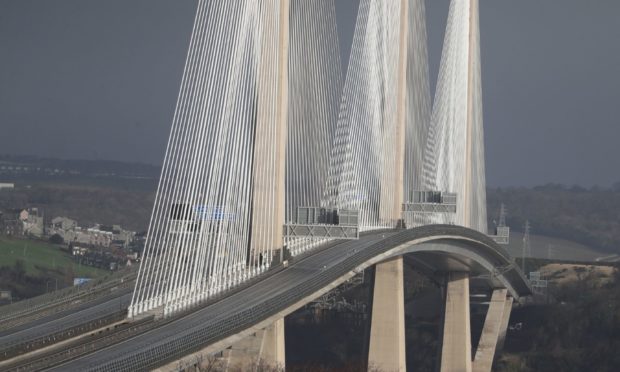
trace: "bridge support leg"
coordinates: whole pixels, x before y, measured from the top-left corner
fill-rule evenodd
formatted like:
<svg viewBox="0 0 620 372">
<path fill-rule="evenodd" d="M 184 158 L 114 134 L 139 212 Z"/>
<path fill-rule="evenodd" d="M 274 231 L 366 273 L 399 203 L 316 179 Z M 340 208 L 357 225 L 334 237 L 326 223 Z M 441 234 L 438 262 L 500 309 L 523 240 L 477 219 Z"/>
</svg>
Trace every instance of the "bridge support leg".
<svg viewBox="0 0 620 372">
<path fill-rule="evenodd" d="M 284 370 L 285 366 L 285 347 L 284 324 L 284 317 L 263 330 L 258 330 L 254 333 L 237 342 L 225 351 L 226 363 L 225 371 L 239 371 L 260 369 L 260 366 L 268 367 L 268 369 L 274 368 Z"/>
<path fill-rule="evenodd" d="M 260 356 L 261 362 L 273 367 L 275 367 L 284 370 L 285 366 L 285 347 L 284 318 L 281 318 L 265 329 L 261 349 Z"/>
<path fill-rule="evenodd" d="M 259 361 L 261 349 L 265 333 L 265 330 L 260 330 L 255 333 L 237 342 L 224 352 L 224 355 L 226 359 L 226 371 L 240 371 L 250 369 Z"/>
<path fill-rule="evenodd" d="M 480 340 L 476 350 L 475 356 L 472 365 L 473 372 L 490 372 L 499 338 L 501 325 L 502 325 L 506 308 L 506 299 L 507 289 L 496 289 L 493 292 L 485 320 Z"/>
<path fill-rule="evenodd" d="M 472 372 L 471 340 L 470 307 L 469 300 L 469 274 L 466 272 L 451 272 L 447 274 L 446 296 L 443 335 L 443 341 L 441 357 L 441 372 Z"/>
<path fill-rule="evenodd" d="M 502 322 L 500 328 L 498 339 L 497 351 L 503 350 L 507 331 L 511 312 L 513 303 L 513 298 L 509 296 L 506 298 Z"/>
<path fill-rule="evenodd" d="M 281 263 L 283 256 L 283 226 L 285 218 L 285 166 L 288 110 L 288 65 L 290 0 L 281 0 L 277 2 L 265 2 L 264 18 L 266 30 L 262 33 L 266 50 L 277 50 L 277 61 L 268 53 L 264 53 L 260 61 L 259 77 L 257 82 L 258 88 L 254 155 L 252 223 L 250 249 L 248 256 L 248 264 L 252 266 L 263 265 L 262 259 L 270 263 L 274 253 L 279 253 Z M 271 36 L 273 32 L 279 32 L 276 41 Z M 278 66 L 277 71 L 272 68 L 275 62 Z M 279 30 L 273 28 L 279 24 Z M 273 211 L 267 215 L 264 211 Z M 270 93 L 275 88 L 276 94 Z M 275 106 L 271 104 L 275 99 Z"/>
<path fill-rule="evenodd" d="M 368 365 L 369 369 L 376 368 L 382 371 L 406 371 L 405 338 L 404 297 L 403 274 L 403 258 L 401 256 L 376 265 L 373 300 Z"/>
</svg>

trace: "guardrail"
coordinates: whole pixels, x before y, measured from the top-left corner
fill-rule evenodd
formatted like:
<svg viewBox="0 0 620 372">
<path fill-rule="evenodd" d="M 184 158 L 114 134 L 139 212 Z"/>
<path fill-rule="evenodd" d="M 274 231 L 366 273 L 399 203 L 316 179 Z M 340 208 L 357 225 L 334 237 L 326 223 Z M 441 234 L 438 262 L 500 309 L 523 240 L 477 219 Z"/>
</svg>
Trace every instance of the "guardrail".
<svg viewBox="0 0 620 372">
<path fill-rule="evenodd" d="M 0 331 L 4 331 L 9 329 L 41 318 L 50 314 L 65 310 L 92 300 L 106 294 L 114 288 L 125 288 L 133 285 L 137 274 L 136 268 L 131 270 L 119 272 L 113 274 L 84 284 L 79 286 L 70 287 L 18 302 L 0 307 Z"/>
<path fill-rule="evenodd" d="M 125 310 L 84 323 L 70 327 L 61 331 L 55 332 L 51 334 L 43 336 L 24 342 L 16 342 L 12 344 L 4 344 L 0 350 L 0 361 L 5 360 L 57 343 L 105 326 L 125 319 L 127 314 Z"/>
<path fill-rule="evenodd" d="M 154 317 L 150 316 L 136 321 L 117 324 L 110 328 L 89 335 L 85 338 L 71 342 L 64 348 L 60 350 L 54 350 L 47 352 L 43 352 L 39 355 L 28 359 L 14 362 L 3 366 L 3 370 L 16 371 L 27 371 L 40 370 L 53 367 L 105 347 L 115 344 L 154 327 Z"/>
</svg>

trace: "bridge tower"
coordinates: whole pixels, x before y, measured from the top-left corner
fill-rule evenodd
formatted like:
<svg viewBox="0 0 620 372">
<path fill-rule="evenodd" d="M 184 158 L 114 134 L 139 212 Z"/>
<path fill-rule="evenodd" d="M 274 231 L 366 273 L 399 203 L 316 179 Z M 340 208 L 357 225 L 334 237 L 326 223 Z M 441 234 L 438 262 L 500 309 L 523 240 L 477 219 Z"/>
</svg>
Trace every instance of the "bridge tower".
<svg viewBox="0 0 620 372">
<path fill-rule="evenodd" d="M 403 257 L 399 256 L 382 263 L 376 264 L 375 269 L 368 362 L 368 367 L 388 371 L 406 371 L 404 295 Z M 400 6 L 398 52 L 396 119 L 396 126 L 395 176 L 392 181 L 394 189 L 391 193 L 393 204 L 390 218 L 394 221 L 402 220 L 402 206 L 404 201 L 406 128 L 407 111 L 407 80 L 409 17 L 409 0 L 400 0 Z M 386 193 L 382 191 L 382 200 Z"/>
<path fill-rule="evenodd" d="M 249 256 L 259 257 L 259 261 L 269 259 L 263 256 L 270 251 L 278 257 L 269 257 L 270 262 L 273 258 L 282 263 L 284 255 L 283 229 L 285 218 L 285 180 L 288 108 L 289 27 L 290 11 L 289 0 L 265 1 L 264 26 L 269 28 L 260 35 L 264 38 L 262 47 L 268 50 L 277 50 L 277 69 L 271 68 L 269 59 L 265 58 L 260 61 L 258 85 L 258 107 L 253 164 L 253 183 L 251 233 Z M 284 318 L 281 318 L 264 330 L 260 358 L 265 364 L 285 368 L 285 347 Z M 272 87 L 272 81 L 276 81 L 276 92 L 274 97 L 268 93 Z M 264 151 L 274 140 L 275 152 Z M 277 38 L 271 37 L 274 25 L 278 25 Z M 275 107 L 269 100 L 275 98 Z M 275 117 L 270 110 L 275 109 Z M 275 161 L 271 160 L 270 156 L 275 156 Z"/>
<path fill-rule="evenodd" d="M 264 38 L 262 47 L 268 50 L 277 50 L 277 69 L 272 69 L 266 56 L 260 60 L 258 87 L 258 107 L 255 137 L 253 164 L 253 181 L 250 255 L 255 255 L 276 250 L 280 260 L 282 256 L 285 203 L 285 167 L 288 109 L 288 60 L 289 38 L 289 0 L 265 1 L 264 26 L 271 29 L 275 25 L 279 25 L 277 38 L 270 38 L 274 30 L 266 30 L 260 35 Z M 273 88 L 271 82 L 276 80 L 275 107 L 269 100 L 273 97 L 267 92 Z M 265 151 L 272 141 L 274 141 L 275 152 Z M 270 160 L 270 156 L 275 156 L 275 161 Z M 275 109 L 275 118 L 271 111 Z"/>
</svg>

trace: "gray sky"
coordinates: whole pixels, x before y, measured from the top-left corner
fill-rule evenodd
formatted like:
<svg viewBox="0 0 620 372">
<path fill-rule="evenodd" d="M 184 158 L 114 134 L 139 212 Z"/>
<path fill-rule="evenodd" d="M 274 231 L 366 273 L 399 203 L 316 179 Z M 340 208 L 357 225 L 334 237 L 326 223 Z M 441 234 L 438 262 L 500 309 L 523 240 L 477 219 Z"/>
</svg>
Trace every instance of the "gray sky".
<svg viewBox="0 0 620 372">
<path fill-rule="evenodd" d="M 179 86 L 195 9 L 195 0 L 0 0 L 0 153 L 29 154 L 66 158 L 123 160 L 159 164 L 162 160 Z M 620 179 L 620 0 L 584 0 L 480 0 L 484 114 L 486 137 L 487 181 L 491 186 L 532 185 L 553 182 L 588 185 L 608 185 Z M 427 0 L 431 81 L 436 78 L 449 0 Z M 342 39 L 351 38 L 357 0 L 337 0 L 338 21 Z"/>
</svg>

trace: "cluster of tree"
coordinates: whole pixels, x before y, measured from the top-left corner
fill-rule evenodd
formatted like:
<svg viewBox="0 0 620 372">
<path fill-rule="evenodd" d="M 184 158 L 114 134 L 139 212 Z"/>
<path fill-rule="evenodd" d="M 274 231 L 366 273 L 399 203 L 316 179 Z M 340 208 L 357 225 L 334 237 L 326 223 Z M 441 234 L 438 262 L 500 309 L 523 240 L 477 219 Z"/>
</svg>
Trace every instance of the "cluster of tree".
<svg viewBox="0 0 620 372">
<path fill-rule="evenodd" d="M 286 370 L 282 366 L 274 366 L 260 359 L 249 364 L 245 364 L 240 366 L 229 366 L 224 358 L 216 356 L 209 357 L 200 359 L 196 361 L 192 369 L 201 372 L 222 372 L 226 371 L 233 372 L 244 372 L 248 371 L 255 372 L 284 372 Z M 372 367 L 367 368 L 365 363 L 361 362 L 349 362 L 337 368 L 326 366 L 319 363 L 313 363 L 293 365 L 287 364 L 286 371 L 297 372 L 330 372 L 334 371 L 343 372 L 356 372 L 360 371 L 377 372 L 381 372 L 380 369 Z"/>
<path fill-rule="evenodd" d="M 576 186 L 568 187 L 560 185 L 551 184 L 544 186 L 529 188 L 492 188 L 487 190 L 488 212 L 490 223 L 497 218 L 500 204 L 504 203 L 508 210 L 507 224 L 514 230 L 523 231 L 524 221 L 529 220 L 533 226 L 536 234 L 545 235 L 575 241 L 603 251 L 620 254 L 620 184 L 610 188 L 595 187 L 588 189 Z"/>
<path fill-rule="evenodd" d="M 73 278 L 73 272 L 71 268 L 53 270 L 36 266 L 39 272 L 37 275 L 31 275 L 26 271 L 25 264 L 22 260 L 16 260 L 12 266 L 0 266 L 0 287 L 4 290 L 10 290 L 14 300 L 24 299 L 40 295 L 52 290 L 63 288 L 72 284 Z"/>
<path fill-rule="evenodd" d="M 620 290 L 620 275 L 616 269 L 614 280 L 603 282 L 596 275 L 586 275 L 579 280 L 556 287 L 552 290 L 552 296 L 557 300 L 551 305 L 527 307 L 517 310 L 511 320 L 523 322 L 524 329 L 522 336 L 514 333 L 507 336 L 506 352 L 516 352 L 516 358 L 504 358 L 497 367 L 499 371 L 591 371 L 610 372 L 620 370 Z"/>
</svg>

